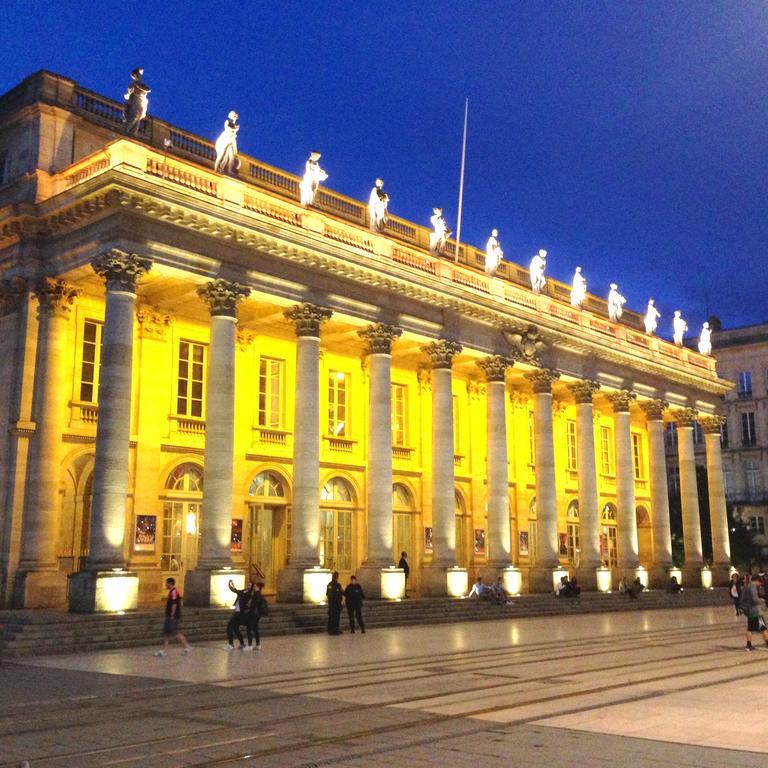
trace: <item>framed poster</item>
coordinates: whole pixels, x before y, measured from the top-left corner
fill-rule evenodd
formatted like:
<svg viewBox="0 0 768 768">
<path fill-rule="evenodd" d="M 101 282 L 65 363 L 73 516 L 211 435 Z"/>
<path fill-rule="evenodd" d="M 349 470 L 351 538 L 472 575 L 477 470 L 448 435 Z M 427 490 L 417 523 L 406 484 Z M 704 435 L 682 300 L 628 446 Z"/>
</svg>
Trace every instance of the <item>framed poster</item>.
<svg viewBox="0 0 768 768">
<path fill-rule="evenodd" d="M 424 527 L 424 550 L 426 554 L 433 554 L 433 527 Z"/>
<path fill-rule="evenodd" d="M 154 551 L 156 542 L 156 531 L 157 517 L 154 515 L 137 515 L 135 524 L 134 547 L 135 551 Z"/>
<path fill-rule="evenodd" d="M 520 556 L 529 556 L 529 531 L 519 531 L 518 537 L 519 539 L 519 548 L 518 546 Z"/>
<path fill-rule="evenodd" d="M 559 555 L 564 556 L 568 556 L 567 537 L 567 533 L 558 533 L 559 547 Z"/>
<path fill-rule="evenodd" d="M 474 554 L 485 555 L 485 529 L 474 529 Z"/>
<path fill-rule="evenodd" d="M 231 522 L 231 550 L 239 552 L 242 551 L 243 533 L 243 520 L 234 518 Z"/>
</svg>

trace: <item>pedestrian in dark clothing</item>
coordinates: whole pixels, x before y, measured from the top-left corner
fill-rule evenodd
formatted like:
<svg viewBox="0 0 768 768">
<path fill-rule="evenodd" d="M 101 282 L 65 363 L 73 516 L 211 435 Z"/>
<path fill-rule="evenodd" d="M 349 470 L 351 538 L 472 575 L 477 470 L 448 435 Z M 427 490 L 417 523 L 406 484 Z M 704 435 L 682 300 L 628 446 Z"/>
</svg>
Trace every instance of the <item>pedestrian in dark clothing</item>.
<svg viewBox="0 0 768 768">
<path fill-rule="evenodd" d="M 259 627 L 260 618 L 268 614 L 268 604 L 266 599 L 263 595 L 264 582 L 260 581 L 256 583 L 252 593 L 246 617 L 247 621 L 246 625 L 248 644 L 248 649 L 255 647 L 255 650 L 261 650 Z M 251 645 L 255 638 L 255 646 Z"/>
<path fill-rule="evenodd" d="M 228 583 L 229 590 L 236 594 L 233 614 L 228 623 L 226 632 L 228 640 L 225 650 L 230 651 L 234 650 L 234 637 L 237 636 L 240 651 L 245 650 L 246 646 L 240 627 L 247 626 L 248 621 L 247 614 L 254 586 L 252 582 L 247 589 L 240 590 L 235 587 L 234 583 L 231 579 Z"/>
<path fill-rule="evenodd" d="M 742 613 L 740 605 L 743 587 L 743 583 L 738 573 L 734 573 L 731 577 L 731 582 L 729 586 L 729 592 L 734 604 L 735 610 L 735 615 L 738 617 Z"/>
<path fill-rule="evenodd" d="M 757 633 L 761 634 L 767 648 L 768 646 L 768 628 L 760 610 L 760 604 L 759 587 L 761 583 L 757 577 L 753 577 L 749 574 L 746 574 L 740 605 L 742 613 L 747 617 L 746 640 L 746 651 L 753 651 L 752 640 L 752 634 Z"/>
<path fill-rule="evenodd" d="M 356 618 L 362 633 L 366 633 L 362 615 L 362 605 L 365 598 L 363 590 L 361 586 L 357 581 L 356 577 L 352 574 L 349 585 L 344 589 L 344 596 L 348 614 L 351 633 L 355 633 L 355 618 Z"/>
<path fill-rule="evenodd" d="M 627 592 L 629 599 L 637 599 L 639 594 L 643 592 L 645 588 L 639 577 L 636 577 L 633 583 L 628 587 Z"/>
<path fill-rule="evenodd" d="M 343 590 L 339 580 L 339 575 L 338 571 L 333 571 L 332 578 L 327 587 L 326 594 L 328 605 L 328 635 L 341 635 L 340 620 L 343 604 Z"/>
<path fill-rule="evenodd" d="M 175 586 L 175 578 L 167 578 L 165 584 L 168 591 L 168 595 L 166 603 L 164 627 L 163 628 L 163 649 L 153 654 L 158 657 L 163 657 L 167 656 L 170 638 L 174 636 L 182 644 L 183 648 L 182 652 L 185 656 L 190 653 L 191 647 L 188 643 L 185 636 L 179 631 L 179 624 L 181 617 L 181 596 Z"/>
<path fill-rule="evenodd" d="M 405 581 L 405 596 L 407 597 L 408 582 L 410 570 L 410 567 L 407 558 L 407 554 L 404 550 L 401 554 L 401 557 L 398 563 L 398 567 L 404 571 Z"/>
</svg>

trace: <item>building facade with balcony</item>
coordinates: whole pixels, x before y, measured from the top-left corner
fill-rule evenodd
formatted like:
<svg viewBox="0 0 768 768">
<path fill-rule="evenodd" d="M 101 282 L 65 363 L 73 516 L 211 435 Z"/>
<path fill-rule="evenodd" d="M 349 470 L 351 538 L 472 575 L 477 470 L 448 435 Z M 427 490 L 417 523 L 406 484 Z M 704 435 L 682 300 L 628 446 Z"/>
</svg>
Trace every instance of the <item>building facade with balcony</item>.
<svg viewBox="0 0 768 768">
<path fill-rule="evenodd" d="M 135 136 L 125 136 L 121 105 L 58 75 L 40 71 L 0 98 L 0 278 L 2 282 L 0 397 L 0 574 L 4 604 L 108 609 L 118 581 L 138 585 L 138 605 L 157 604 L 166 576 L 177 578 L 189 603 L 210 604 L 214 580 L 235 572 L 262 579 L 278 599 L 302 599 L 308 573 L 357 572 L 371 595 L 382 594 L 384 574 L 407 552 L 411 568 L 410 590 L 446 595 L 451 578 L 517 572 L 528 591 L 550 590 L 556 570 L 568 567 L 588 589 L 645 568 L 651 583 L 661 585 L 672 565 L 663 423 L 678 422 L 687 583 L 698 584 L 702 558 L 694 461 L 693 429 L 706 428 L 715 578 L 727 579 L 728 543 L 716 409 L 729 384 L 717 375 L 714 359 L 645 335 L 639 315 L 626 311 L 621 324 L 609 322 L 604 301 L 590 295 L 580 311 L 568 305 L 569 288 L 551 279 L 542 295 L 531 292 L 527 270 L 505 261 L 493 278 L 483 272 L 484 253 L 464 243 L 444 255 L 430 253 L 428 229 L 392 216 L 382 234 L 370 231 L 366 205 L 322 187 L 311 208 L 299 205 L 298 177 L 242 154 L 237 178 L 213 172 L 213 143 L 152 117 Z"/>
</svg>

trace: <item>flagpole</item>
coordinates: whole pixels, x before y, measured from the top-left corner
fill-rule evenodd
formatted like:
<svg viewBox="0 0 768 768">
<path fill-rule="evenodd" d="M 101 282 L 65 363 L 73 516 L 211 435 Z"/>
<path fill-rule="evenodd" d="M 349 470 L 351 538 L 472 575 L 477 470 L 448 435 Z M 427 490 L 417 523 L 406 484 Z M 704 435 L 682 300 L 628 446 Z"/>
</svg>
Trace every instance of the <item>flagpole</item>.
<svg viewBox="0 0 768 768">
<path fill-rule="evenodd" d="M 468 107 L 468 97 L 465 100 L 465 108 L 461 163 L 461 169 L 458 208 L 457 227 L 455 250 L 455 256 L 454 261 L 458 264 L 459 257 L 463 196 L 465 168 L 466 145 L 467 139 Z"/>
</svg>

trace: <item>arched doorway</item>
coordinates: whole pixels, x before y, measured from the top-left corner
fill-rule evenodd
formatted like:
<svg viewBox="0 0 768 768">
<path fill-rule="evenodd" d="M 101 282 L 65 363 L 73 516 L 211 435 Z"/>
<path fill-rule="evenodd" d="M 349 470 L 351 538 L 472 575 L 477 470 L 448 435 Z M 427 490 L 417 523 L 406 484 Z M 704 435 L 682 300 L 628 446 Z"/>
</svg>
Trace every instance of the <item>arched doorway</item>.
<svg viewBox="0 0 768 768">
<path fill-rule="evenodd" d="M 538 539 L 536 498 L 532 497 L 528 506 L 528 534 L 527 539 L 521 542 L 521 549 L 520 553 L 523 557 L 527 554 L 531 566 L 535 566 L 537 559 L 537 549 Z M 525 550 L 525 545 L 527 545 L 527 553 Z"/>
<path fill-rule="evenodd" d="M 163 497 L 163 520 L 160 565 L 161 571 L 183 582 L 184 575 L 195 568 L 198 559 L 200 543 L 200 515 L 203 490 L 203 468 L 198 464 L 186 461 L 173 469 L 166 479 Z"/>
<path fill-rule="evenodd" d="M 69 574 L 83 570 L 89 551 L 89 544 L 92 496 L 94 458 L 93 454 L 87 453 L 76 457 L 67 467 L 63 474 L 63 483 L 57 554 L 61 568 Z"/>
<path fill-rule="evenodd" d="M 645 567 L 649 568 L 653 561 L 653 544 L 651 520 L 648 510 L 645 506 L 640 505 L 636 509 L 637 532 L 638 538 L 638 554 L 640 563 Z"/>
<path fill-rule="evenodd" d="M 462 493 L 456 489 L 455 492 L 455 555 L 456 565 L 464 568 L 468 568 L 471 562 L 471 548 L 473 543 L 471 533 L 471 517 L 467 510 L 465 501 Z"/>
<path fill-rule="evenodd" d="M 612 503 L 608 502 L 603 507 L 601 513 L 601 535 L 600 539 L 601 551 L 601 559 L 603 566 L 613 568 L 617 567 L 618 563 L 617 544 L 617 507 Z"/>
<path fill-rule="evenodd" d="M 580 536 L 579 505 L 578 500 L 574 499 L 568 504 L 566 517 L 567 521 L 567 556 L 569 564 L 574 568 L 578 568 L 580 564 Z"/>
<path fill-rule="evenodd" d="M 356 498 L 352 485 L 342 477 L 330 477 L 323 486 L 321 493 L 319 554 L 321 566 L 333 570 L 349 573 L 353 570 L 353 527 Z"/>
<path fill-rule="evenodd" d="M 405 484 L 396 482 L 393 486 L 393 544 L 392 555 L 394 564 L 398 562 L 404 550 L 411 558 L 415 552 L 413 537 L 415 528 L 414 522 L 415 506 L 413 496 L 410 490 Z"/>
<path fill-rule="evenodd" d="M 287 483 L 278 473 L 268 470 L 264 470 L 256 475 L 251 482 L 248 491 L 248 539 L 245 549 L 247 572 L 252 580 L 262 579 L 265 584 L 265 591 L 271 592 L 275 591 L 277 574 L 285 564 L 290 545 L 290 509 Z"/>
</svg>

